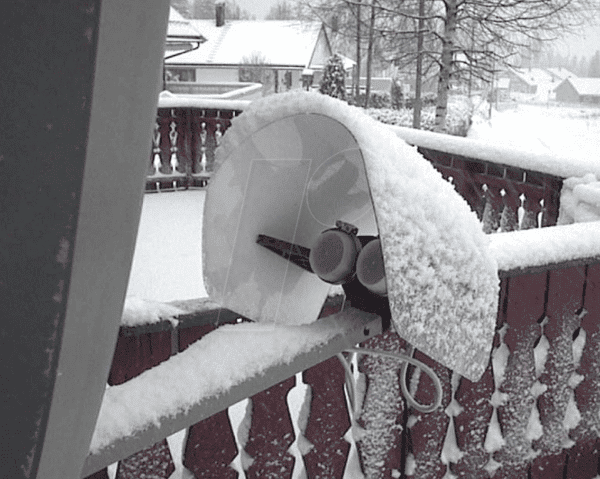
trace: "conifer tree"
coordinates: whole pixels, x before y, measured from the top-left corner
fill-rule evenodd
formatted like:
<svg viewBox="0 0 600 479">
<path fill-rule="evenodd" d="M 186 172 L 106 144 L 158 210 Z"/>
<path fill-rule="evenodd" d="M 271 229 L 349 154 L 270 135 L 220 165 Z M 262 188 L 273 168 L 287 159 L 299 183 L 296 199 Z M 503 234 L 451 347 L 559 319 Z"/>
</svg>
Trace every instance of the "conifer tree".
<svg viewBox="0 0 600 479">
<path fill-rule="evenodd" d="M 323 73 L 323 77 L 320 83 L 319 91 L 324 94 L 340 99 L 345 100 L 346 95 L 345 82 L 345 72 L 342 59 L 339 55 L 334 54 L 328 61 Z"/>
</svg>

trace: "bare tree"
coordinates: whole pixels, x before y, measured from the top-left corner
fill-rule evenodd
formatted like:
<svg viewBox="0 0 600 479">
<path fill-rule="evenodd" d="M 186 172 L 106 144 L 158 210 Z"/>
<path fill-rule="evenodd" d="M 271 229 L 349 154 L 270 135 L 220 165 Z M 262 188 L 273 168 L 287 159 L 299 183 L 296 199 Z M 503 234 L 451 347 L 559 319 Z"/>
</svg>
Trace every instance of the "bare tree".
<svg viewBox="0 0 600 479">
<path fill-rule="evenodd" d="M 442 0 L 443 9 L 440 13 L 440 20 L 444 26 L 438 33 L 441 43 L 439 62 L 438 91 L 436 110 L 436 131 L 444 131 L 447 111 L 448 97 L 453 76 L 457 81 L 466 70 L 482 79 L 490 80 L 500 65 L 517 65 L 520 59 L 518 54 L 522 49 L 551 40 L 582 24 L 591 10 L 598 9 L 598 1 L 576 0 Z"/>
<path fill-rule="evenodd" d="M 353 88 L 356 99 L 360 93 L 360 84 L 361 66 L 365 59 L 367 64 L 366 72 L 367 84 L 367 90 L 370 90 L 370 80 L 374 64 L 381 58 L 379 44 L 381 37 L 377 30 L 377 19 L 381 12 L 379 5 L 380 0 L 298 0 L 301 7 L 302 17 L 321 20 L 329 30 L 334 50 L 356 60 L 356 68 L 353 80 Z M 369 96 L 367 93 L 366 99 L 367 103 Z M 366 59 L 363 57 L 366 51 Z"/>
<path fill-rule="evenodd" d="M 422 76 L 435 68 L 437 75 L 436 131 L 444 131 L 449 96 L 452 86 L 459 83 L 470 84 L 476 80 L 490 83 L 495 73 L 504 66 L 520 66 L 523 50 L 539 48 L 540 43 L 554 39 L 588 21 L 592 21 L 599 12 L 600 0 L 422 0 L 353 0 L 302 0 L 325 23 L 331 25 L 331 18 L 346 15 L 345 30 L 337 31 L 347 38 L 362 39 L 361 30 L 368 33 L 368 51 L 401 67 L 422 62 Z M 356 17 L 361 5 L 370 7 L 368 18 Z M 354 21 L 346 21 L 351 16 Z"/>
<path fill-rule="evenodd" d="M 286 0 L 281 0 L 275 5 L 271 6 L 269 11 L 265 18 L 267 20 L 295 20 L 299 18 L 298 6 Z"/>
</svg>

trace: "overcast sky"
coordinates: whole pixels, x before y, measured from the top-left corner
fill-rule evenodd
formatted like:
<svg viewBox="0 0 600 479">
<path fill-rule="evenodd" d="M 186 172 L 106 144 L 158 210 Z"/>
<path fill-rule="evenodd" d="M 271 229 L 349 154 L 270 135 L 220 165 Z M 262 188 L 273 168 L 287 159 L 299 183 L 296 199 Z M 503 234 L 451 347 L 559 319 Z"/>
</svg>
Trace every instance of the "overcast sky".
<svg viewBox="0 0 600 479">
<path fill-rule="evenodd" d="M 269 11 L 271 6 L 277 4 L 279 0 L 236 0 L 236 3 L 242 8 L 255 15 L 258 21 L 264 18 Z"/>
<path fill-rule="evenodd" d="M 587 27 L 581 36 L 576 36 L 568 37 L 563 41 L 557 43 L 557 49 L 566 54 L 589 57 L 593 55 L 596 51 L 600 50 L 600 26 L 596 26 L 592 27 Z"/>
</svg>

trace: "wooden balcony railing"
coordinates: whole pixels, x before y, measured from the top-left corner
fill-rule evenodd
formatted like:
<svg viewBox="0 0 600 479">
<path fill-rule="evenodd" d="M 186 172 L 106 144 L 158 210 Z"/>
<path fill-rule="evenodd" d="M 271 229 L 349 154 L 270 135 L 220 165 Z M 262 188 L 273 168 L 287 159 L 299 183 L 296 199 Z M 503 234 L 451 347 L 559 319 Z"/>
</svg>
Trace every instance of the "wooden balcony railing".
<svg viewBox="0 0 600 479">
<path fill-rule="evenodd" d="M 163 417 L 151 433 L 120 438 L 89 457 L 83 474 L 97 479 L 108 477 L 106 465 L 118 459 L 117 478 L 144 477 L 169 477 L 175 468 L 166 438 L 178 428 L 187 428 L 182 463 L 198 478 L 302 477 L 335 479 L 352 476 L 350 471 L 361 471 L 367 478 L 439 478 L 446 477 L 493 478 L 594 479 L 600 471 L 600 246 L 562 261 L 500 269 L 501 282 L 496 335 L 488 369 L 478 383 L 469 382 L 417 351 L 414 356 L 433 368 L 443 383 L 442 407 L 427 415 L 409 407 L 399 391 L 399 361 L 366 355 L 356 360 L 352 375 L 364 386 L 360 412 L 350 410 L 344 389 L 345 372 L 337 358 L 314 357 L 315 362 L 303 369 L 288 369 L 285 377 L 270 376 L 275 383 L 260 391 L 248 389 L 246 408 L 241 424 L 227 408 L 245 396 L 225 395 L 216 413 L 204 418 L 193 414 L 176 419 Z M 453 183 L 482 219 L 487 232 L 516 230 L 509 235 L 528 234 L 517 230 L 545 226 L 547 234 L 561 236 L 560 226 L 555 229 L 562 178 L 585 173 L 573 162 L 564 167 L 556 160 L 534 163 L 528 153 L 520 163 L 517 153 L 507 149 L 502 159 L 490 158 L 488 149 L 478 157 L 477 142 L 460 139 L 444 139 L 444 152 L 438 137 L 398 130 L 398 134 L 414 145 Z M 237 316 L 207 301 L 176 304 L 191 311 L 178 317 L 176 328 L 170 321 L 132 327 L 122 326 L 109 380 L 111 385 L 124 384 L 144 371 L 168 361 L 221 324 L 238 321 Z M 166 124 L 197 125 L 188 136 L 157 140 L 163 158 L 175 151 L 190 164 L 210 164 L 209 155 L 197 141 L 201 118 L 209 120 L 213 133 L 234 114 L 196 108 L 180 109 L 168 107 L 160 113 Z M 392 331 L 379 332 L 376 320 L 370 327 L 347 334 L 368 347 L 393 351 L 406 351 L 409 347 Z M 421 403 L 430 403 L 435 393 L 432 381 L 410 369 L 413 392 Z M 320 322 L 343 307 L 342 297 L 328 298 Z M 329 356 L 345 348 L 338 342 L 327 351 Z"/>
<path fill-rule="evenodd" d="M 192 413 L 178 425 L 189 426 L 182 463 L 198 477 L 240 477 L 233 464 L 243 464 L 245 477 L 292 477 L 293 471 L 305 470 L 308 478 L 341 478 L 352 461 L 357 461 L 367 477 L 441 477 L 449 471 L 459 477 L 554 478 L 595 479 L 598 469 L 600 398 L 600 264 L 593 264 L 549 267 L 544 271 L 515 273 L 502 279 L 496 338 L 489 367 L 478 384 L 456 376 L 447 369 L 417 351 L 416 357 L 432 367 L 442 380 L 444 394 L 442 408 L 428 415 L 407 407 L 398 387 L 399 363 L 395 360 L 367 356 L 360 359 L 356 373 L 368 387 L 362 402 L 362 411 L 356 418 L 349 409 L 344 392 L 344 370 L 336 358 L 325 360 L 250 397 L 242 429 L 234 427 L 225 407 L 244 397 L 222 398 L 215 414 L 195 423 Z M 179 318 L 177 329 L 169 322 L 121 329 L 109 381 L 111 385 L 118 385 L 167 360 L 212 330 L 219 324 L 237 320 L 235 314 L 219 312 L 211 303 Z M 168 477 L 174 468 L 167 441 L 159 439 L 173 432 L 164 422 L 152 434 L 123 438 L 88 459 L 86 474 L 121 457 L 117 477 Z M 398 352 L 408 347 L 395 333 L 388 331 L 365 341 L 364 346 Z M 433 399 L 433 386 L 426 377 L 420 380 L 416 393 L 417 399 L 426 404 Z M 340 296 L 328 300 L 323 316 L 341 308 Z M 121 458 L 132 445 L 142 449 L 128 458 Z M 107 477 L 105 468 L 90 477 Z M 303 405 L 290 408 L 292 401 Z"/>
<path fill-rule="evenodd" d="M 236 101 L 203 99 L 194 101 L 187 100 L 183 102 L 178 96 L 161 96 L 158 110 L 153 139 L 152 151 L 146 183 L 146 191 L 161 191 L 205 187 L 213 170 L 215 150 L 218 146 L 221 138 L 231 123 L 231 119 L 242 112 L 249 101 Z"/>
<path fill-rule="evenodd" d="M 583 164 L 573 159 L 499 146 L 492 147 L 482 142 L 399 127 L 389 127 L 409 143 L 417 146 L 421 154 L 433 164 L 467 201 L 483 223 L 487 233 L 525 229 L 555 225 L 558 217 L 560 192 L 563 178 L 590 173 L 588 162 Z M 175 96 L 165 96 L 160 98 L 152 152 L 146 184 L 146 191 L 159 191 L 194 188 L 206 186 L 213 170 L 215 151 L 234 117 L 242 113 L 249 102 L 200 99 L 190 100 Z M 594 173 L 600 178 L 600 165 Z"/>
</svg>

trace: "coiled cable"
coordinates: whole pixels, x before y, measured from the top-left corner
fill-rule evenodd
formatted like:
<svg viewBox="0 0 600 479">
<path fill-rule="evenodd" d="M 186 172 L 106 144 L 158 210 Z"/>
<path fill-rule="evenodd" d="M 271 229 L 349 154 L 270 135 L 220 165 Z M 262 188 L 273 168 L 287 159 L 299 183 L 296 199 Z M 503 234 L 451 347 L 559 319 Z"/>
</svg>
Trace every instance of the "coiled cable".
<svg viewBox="0 0 600 479">
<path fill-rule="evenodd" d="M 409 406 L 422 413 L 430 413 L 441 407 L 443 396 L 443 390 L 441 381 L 433 369 L 413 357 L 414 349 L 408 354 L 365 348 L 350 348 L 344 351 L 346 352 L 365 355 L 368 354 L 386 357 L 399 360 L 403 362 L 401 371 L 400 380 L 401 390 Z M 426 405 L 419 403 L 410 392 L 407 382 L 408 365 L 412 365 L 419 369 L 430 377 L 433 383 L 435 390 L 435 398 L 432 404 Z M 357 416 L 357 394 L 352 371 L 348 362 L 341 352 L 337 355 L 344 368 L 346 381 L 346 387 L 353 414 Z"/>
</svg>

